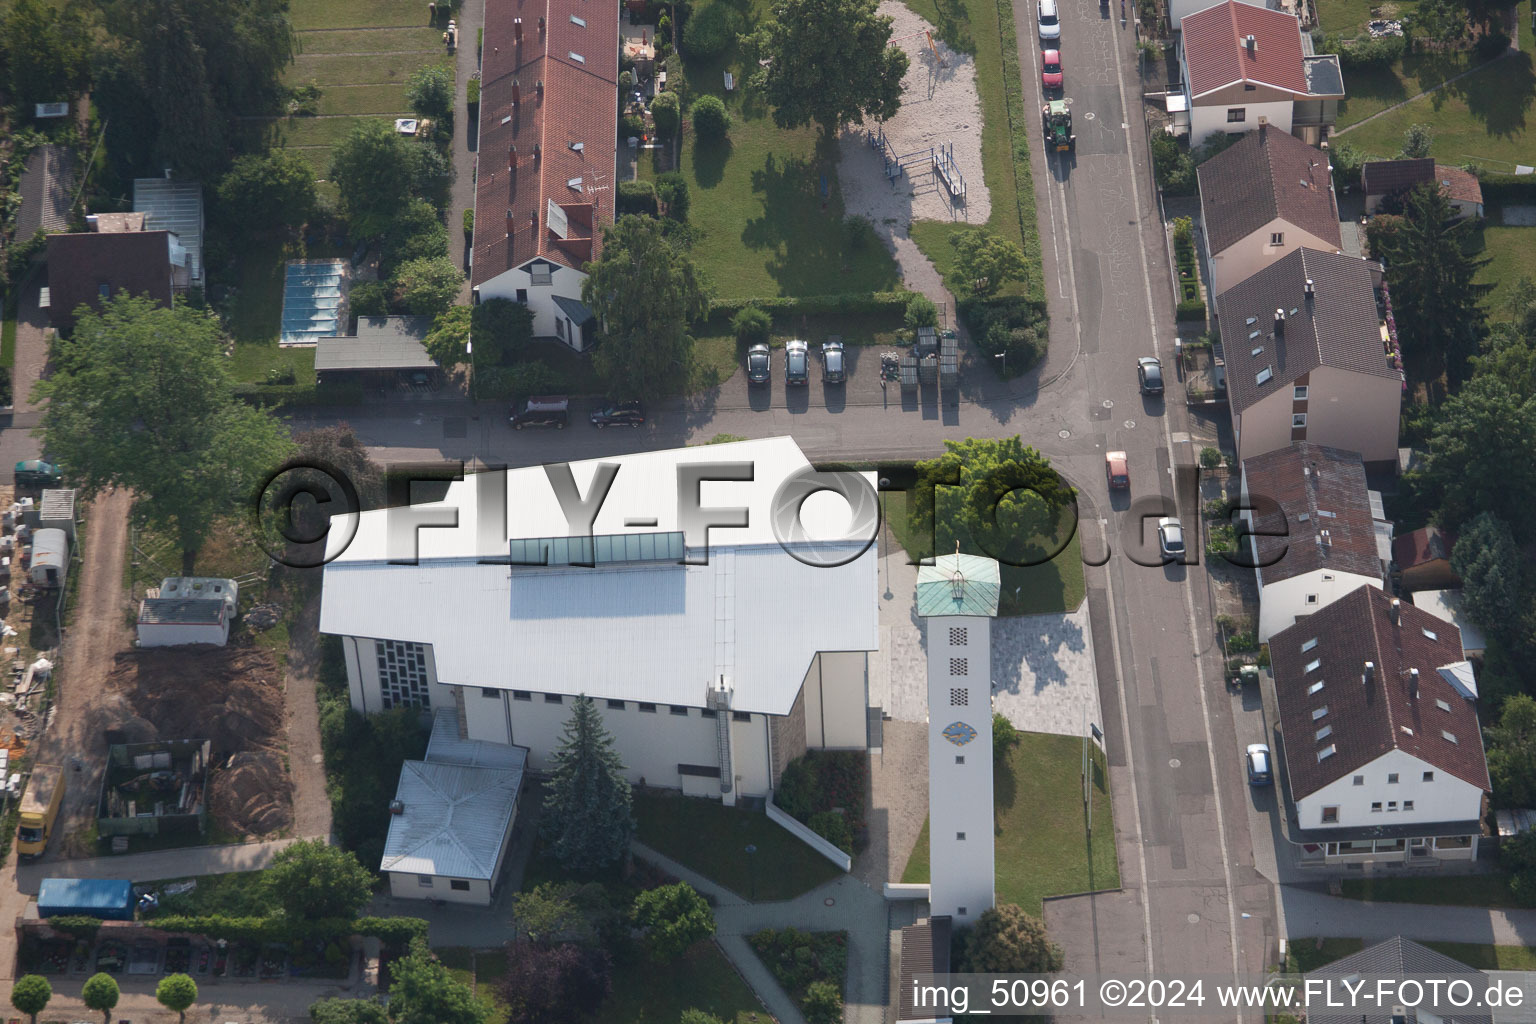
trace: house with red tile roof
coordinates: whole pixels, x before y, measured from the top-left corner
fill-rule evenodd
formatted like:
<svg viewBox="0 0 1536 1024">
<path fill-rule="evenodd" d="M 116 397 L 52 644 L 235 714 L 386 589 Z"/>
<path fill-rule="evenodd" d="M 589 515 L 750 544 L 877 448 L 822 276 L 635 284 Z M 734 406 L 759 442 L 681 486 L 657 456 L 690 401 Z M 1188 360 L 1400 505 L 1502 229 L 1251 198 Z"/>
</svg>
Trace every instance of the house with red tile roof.
<svg viewBox="0 0 1536 1024">
<path fill-rule="evenodd" d="M 1334 252 L 1341 251 L 1341 229 L 1327 153 L 1267 124 L 1261 126 L 1197 168 L 1201 206 L 1201 220 L 1209 261 L 1211 294 L 1218 295 L 1292 251 L 1302 248 Z"/>
<path fill-rule="evenodd" d="M 507 0 L 488 6 L 484 31 L 475 217 L 470 278 L 475 302 L 502 297 L 527 304 L 534 314 L 534 334 L 557 339 L 583 352 L 595 341 L 595 318 L 581 297 L 585 265 L 601 255 L 602 228 L 614 220 L 618 95 L 618 6 L 587 0 Z"/>
<path fill-rule="evenodd" d="M 1296 135 L 1312 145 L 1322 142 L 1337 118 L 1337 105 L 1345 94 L 1337 55 L 1312 55 L 1310 41 L 1293 14 L 1232 0 L 1183 16 L 1178 51 L 1182 85 L 1190 117 L 1190 145 L 1199 145 L 1215 133 L 1244 134 L 1263 122 Z"/>
<path fill-rule="evenodd" d="M 1381 211 L 1383 202 L 1394 198 L 1400 201 L 1407 192 L 1420 185 L 1432 182 L 1437 183 L 1459 217 L 1482 217 L 1484 209 L 1480 182 L 1474 174 L 1460 168 L 1437 164 L 1432 158 L 1365 162 L 1362 166 L 1362 184 L 1366 199 L 1366 211 L 1373 214 Z"/>
<path fill-rule="evenodd" d="M 1289 817 L 1289 839 L 1300 846 L 1302 862 L 1405 862 L 1422 865 L 1476 858 L 1485 800 L 1491 789 L 1475 701 L 1476 687 L 1455 625 L 1365 585 L 1271 638 L 1270 645 L 1284 767 L 1294 811 Z"/>
</svg>

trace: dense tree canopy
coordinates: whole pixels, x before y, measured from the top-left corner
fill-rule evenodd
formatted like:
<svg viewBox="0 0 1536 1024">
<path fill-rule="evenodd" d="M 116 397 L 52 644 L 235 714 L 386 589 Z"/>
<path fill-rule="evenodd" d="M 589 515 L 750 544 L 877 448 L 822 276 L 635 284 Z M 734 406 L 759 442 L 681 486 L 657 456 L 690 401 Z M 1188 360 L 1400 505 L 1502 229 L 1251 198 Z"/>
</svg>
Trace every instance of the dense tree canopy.
<svg viewBox="0 0 1536 1024">
<path fill-rule="evenodd" d="M 1536 799 L 1536 699 L 1521 693 L 1510 696 L 1503 704 L 1497 725 L 1488 729 L 1487 763 L 1494 790 L 1494 800 L 1502 807 L 1529 808 Z"/>
<path fill-rule="evenodd" d="M 648 398 L 659 394 L 685 367 L 693 344 L 687 330 L 689 322 L 704 315 L 709 305 L 705 287 L 689 255 L 666 238 L 660 222 L 652 217 L 630 215 L 605 230 L 602 258 L 589 266 L 589 276 L 583 284 L 583 300 L 596 313 L 604 341 L 593 356 L 597 370 L 613 390 Z"/>
<path fill-rule="evenodd" d="M 1457 538 L 1452 553 L 1452 566 L 1463 581 L 1463 601 L 1466 614 L 1489 635 L 1508 638 L 1519 632 L 1526 605 L 1525 584 L 1522 571 L 1523 559 L 1507 523 L 1491 513 L 1483 512 L 1467 523 Z"/>
<path fill-rule="evenodd" d="M 340 205 L 355 238 L 372 239 L 384 234 L 413 197 L 425 199 L 438 211 L 444 206 L 453 173 L 444 156 L 430 145 L 399 135 L 388 120 L 371 118 L 358 120 L 333 150 L 331 174 L 340 194 Z"/>
<path fill-rule="evenodd" d="M 507 945 L 507 970 L 501 985 L 501 994 L 509 1009 L 510 1024 L 562 1024 L 583 1019 L 601 1006 L 611 992 L 611 959 L 604 949 L 568 943 L 550 946 L 515 940 Z"/>
<path fill-rule="evenodd" d="M 1060 970 L 1063 962 L 1061 950 L 1049 939 L 1043 922 L 1015 904 L 1004 903 L 984 911 L 966 938 L 964 945 L 965 971 L 980 973 L 1048 973 Z"/>
<path fill-rule="evenodd" d="M 278 904 L 289 918 L 296 921 L 318 920 L 330 918 L 351 920 L 370 898 L 374 877 L 370 871 L 362 866 L 352 852 L 331 845 L 322 839 L 297 841 L 277 853 L 265 873 L 265 878 Z"/>
<path fill-rule="evenodd" d="M 473 361 L 476 366 L 490 366 L 511 362 L 523 355 L 533 336 L 533 314 L 527 305 L 503 298 L 489 298 L 473 307 L 471 330 L 473 346 Z"/>
<path fill-rule="evenodd" d="M 288 0 L 246 0 L 240 4 L 218 0 L 97 0 L 104 30 L 97 57 L 93 98 L 108 122 L 108 151 L 126 173 L 158 174 L 167 165 L 183 176 L 210 178 L 226 165 L 243 130 L 238 118 L 278 114 L 285 92 L 281 76 L 294 55 L 294 39 L 288 16 Z"/>
<path fill-rule="evenodd" d="M 35 103 L 70 100 L 87 85 L 91 48 L 88 26 L 79 3 L 56 5 L 45 0 L 13 0 L 0 21 L 0 49 L 11 99 L 29 113 Z"/>
<path fill-rule="evenodd" d="M 459 981 L 433 956 L 424 940 L 418 939 L 412 942 L 409 954 L 393 962 L 390 969 L 389 1014 L 393 1024 L 486 1024 L 489 1014 L 486 1005 L 477 998 L 469 986 Z"/>
<path fill-rule="evenodd" d="M 924 546 L 931 537 L 939 554 L 951 554 L 958 539 L 967 553 L 986 555 L 1009 565 L 1040 564 L 1055 556 L 1066 539 L 1058 535 L 1061 512 L 1075 500 L 1074 492 L 1036 449 L 1026 446 L 1016 436 L 1002 439 L 970 439 L 945 442 L 946 451 L 941 457 L 917 463 L 918 480 L 909 505 L 913 530 Z"/>
<path fill-rule="evenodd" d="M 715 924 L 713 912 L 702 896 L 684 881 L 642 891 L 634 900 L 634 917 L 636 925 L 645 930 L 645 947 L 653 958 L 663 962 L 677 959 L 697 942 L 714 934 Z"/>
<path fill-rule="evenodd" d="M 574 699 L 571 716 L 564 729 L 561 746 L 555 751 L 540 828 L 549 852 L 568 871 L 582 872 L 605 868 L 626 858 L 634 828 L 631 788 L 621 761 L 592 699 L 583 695 Z"/>
<path fill-rule="evenodd" d="M 406 96 L 412 110 L 420 117 L 438 119 L 446 117 L 452 113 L 454 102 L 455 79 L 452 70 L 443 64 L 424 66 L 411 75 L 406 84 Z"/>
<path fill-rule="evenodd" d="M 761 90 L 773 110 L 774 122 L 781 128 L 798 128 L 815 122 L 830 139 L 846 121 L 862 124 L 866 116 L 882 120 L 892 118 L 901 106 L 902 81 L 910 62 L 905 52 L 891 44 L 892 18 L 877 14 L 877 0 L 779 0 L 773 6 L 773 18 L 749 40 L 748 50 L 769 63 L 753 76 L 752 86 Z"/>
<path fill-rule="evenodd" d="M 951 233 L 950 242 L 956 251 L 955 266 L 976 296 L 993 295 L 1005 283 L 1023 278 L 1027 270 L 1027 260 L 1020 246 L 1008 239 L 981 228 L 973 228 Z"/>
<path fill-rule="evenodd" d="M 464 283 L 463 274 L 447 255 L 412 259 L 400 264 L 390 277 L 391 296 L 394 306 L 406 314 L 420 316 L 436 316 L 448 309 L 456 299 Z"/>
<path fill-rule="evenodd" d="M 217 184 L 218 218 L 237 232 L 261 231 L 274 227 L 300 227 L 316 209 L 316 193 L 313 168 L 297 151 L 277 147 L 264 154 L 238 157 Z"/>
<path fill-rule="evenodd" d="M 154 523 L 173 532 L 183 552 L 183 569 L 191 572 L 195 555 L 217 516 L 246 509 L 258 482 L 293 451 L 286 429 L 266 413 L 234 399 L 219 325 L 210 315 L 184 305 L 167 310 L 144 298 L 118 297 L 99 314 L 82 307 L 71 340 L 53 344 L 54 374 L 37 385 L 37 394 L 49 400 L 41 422 L 47 450 L 89 494 L 114 485 L 134 490 L 137 509 Z"/>
<path fill-rule="evenodd" d="M 443 369 L 450 370 L 467 361 L 473 308 L 466 306 L 453 306 L 437 315 L 429 332 L 423 340 L 423 344 L 429 356 Z"/>
<path fill-rule="evenodd" d="M 1429 443 L 1428 458 L 1419 480 L 1439 510 L 1440 524 L 1454 532 L 1480 512 L 1490 512 L 1506 522 L 1522 540 L 1536 534 L 1528 511 L 1536 490 L 1536 461 L 1529 456 L 1536 448 L 1536 397 L 1522 397 L 1505 379 L 1479 373 L 1442 406 Z"/>
</svg>

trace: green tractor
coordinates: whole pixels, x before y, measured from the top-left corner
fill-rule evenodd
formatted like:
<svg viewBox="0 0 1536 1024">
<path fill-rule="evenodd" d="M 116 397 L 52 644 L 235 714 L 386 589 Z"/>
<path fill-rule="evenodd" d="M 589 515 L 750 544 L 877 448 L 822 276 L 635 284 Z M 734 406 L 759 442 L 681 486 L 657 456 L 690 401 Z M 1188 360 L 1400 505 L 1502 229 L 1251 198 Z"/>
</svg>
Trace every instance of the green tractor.
<svg viewBox="0 0 1536 1024">
<path fill-rule="evenodd" d="M 1050 101 L 1042 108 L 1043 130 L 1046 148 L 1058 152 L 1075 152 L 1075 135 L 1072 131 L 1072 116 L 1066 99 Z"/>
</svg>

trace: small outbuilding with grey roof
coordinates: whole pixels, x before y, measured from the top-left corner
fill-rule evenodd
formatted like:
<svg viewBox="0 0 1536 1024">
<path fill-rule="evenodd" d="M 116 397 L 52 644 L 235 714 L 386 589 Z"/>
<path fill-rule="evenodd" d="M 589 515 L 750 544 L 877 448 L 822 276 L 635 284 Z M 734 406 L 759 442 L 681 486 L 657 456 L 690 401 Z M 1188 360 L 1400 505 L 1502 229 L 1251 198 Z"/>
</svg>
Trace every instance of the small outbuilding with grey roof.
<svg viewBox="0 0 1536 1024">
<path fill-rule="evenodd" d="M 1216 306 L 1223 345 L 1230 409 L 1239 457 L 1243 461 L 1303 440 L 1360 453 L 1368 468 L 1396 466 L 1399 417 L 1404 377 L 1394 358 L 1375 299 L 1382 272 L 1377 264 L 1352 256 L 1303 248 L 1289 253 L 1216 297 Z"/>
<path fill-rule="evenodd" d="M 393 382 L 402 374 L 429 373 L 435 378 L 438 367 L 424 347 L 423 340 L 431 328 L 432 318 L 416 316 L 359 317 L 356 335 L 321 336 L 316 345 L 315 368 L 322 380 L 360 375 L 371 378 L 377 383 L 383 381 Z"/>
<path fill-rule="evenodd" d="M 1332 991 L 1339 994 L 1344 979 L 1349 979 L 1354 986 L 1364 982 L 1367 991 L 1376 992 L 1376 979 L 1443 979 L 1445 983 L 1460 982 L 1470 986 L 1469 990 L 1480 994 L 1488 990 L 1491 979 L 1486 975 L 1450 957 L 1398 935 L 1304 974 L 1307 983 L 1332 984 Z M 1511 1018 L 1497 1016 L 1488 1009 L 1458 1007 L 1453 1015 L 1446 1004 L 1436 1007 L 1445 1016 L 1429 1013 L 1434 999 L 1432 992 L 1422 1005 L 1396 1014 L 1391 1002 L 1363 1008 L 1354 1005 L 1317 1005 L 1305 1015 L 1309 1024 L 1438 1024 L 1450 1020 L 1457 1024 L 1496 1024 L 1503 1020 L 1529 1020 L 1526 1016 Z M 1333 1002 L 1340 1004 L 1349 1002 L 1340 995 Z"/>
</svg>

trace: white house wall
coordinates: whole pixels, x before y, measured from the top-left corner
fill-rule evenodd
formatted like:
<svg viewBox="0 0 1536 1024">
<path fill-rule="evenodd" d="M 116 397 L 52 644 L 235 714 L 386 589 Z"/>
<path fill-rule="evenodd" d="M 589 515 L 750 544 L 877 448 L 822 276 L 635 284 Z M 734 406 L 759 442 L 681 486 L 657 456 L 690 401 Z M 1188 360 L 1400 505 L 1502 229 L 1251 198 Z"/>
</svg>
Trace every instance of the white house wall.
<svg viewBox="0 0 1536 1024">
<path fill-rule="evenodd" d="M 818 655 L 807 674 L 804 685 L 805 703 L 806 739 L 808 747 L 834 749 L 864 749 L 867 744 L 867 657 L 865 652 L 826 652 Z"/>
<path fill-rule="evenodd" d="M 768 718 L 760 714 L 751 714 L 748 721 L 739 721 L 732 719 L 730 729 L 735 796 L 765 796 L 771 791 L 771 773 Z"/>
<path fill-rule="evenodd" d="M 555 265 L 548 285 L 536 285 L 532 283 L 532 276 L 525 266 L 509 270 L 481 284 L 478 289 L 481 301 L 492 298 L 502 298 L 518 301 L 518 289 L 526 290 L 526 303 L 533 314 L 533 330 L 535 335 L 543 337 L 560 337 L 557 321 L 566 319 L 554 302 L 555 296 L 581 301 L 582 284 L 588 275 L 577 270 Z M 574 347 L 580 350 L 580 334 L 578 327 Z M 566 339 L 570 344 L 568 331 Z"/>
<path fill-rule="evenodd" d="M 990 646 L 990 619 L 985 617 L 937 616 L 927 619 L 928 648 L 930 861 L 931 867 L 930 905 L 933 915 L 952 915 L 957 925 L 969 924 L 994 903 L 994 866 Z M 944 738 L 943 730 L 956 721 L 975 729 L 975 738 L 959 746 Z M 963 645 L 951 643 L 951 629 L 965 630 L 966 641 Z M 964 671 L 956 671 L 950 659 L 964 659 Z M 952 691 L 964 691 L 961 703 L 952 701 Z"/>
<path fill-rule="evenodd" d="M 1306 829 L 1432 824 L 1478 820 L 1481 810 L 1482 790 L 1401 750 L 1393 748 L 1361 769 L 1296 802 L 1301 828 Z M 1313 744 L 1303 743 L 1293 750 L 1288 743 L 1286 757 L 1314 757 Z M 1322 807 L 1338 806 L 1338 823 L 1322 822 Z M 1424 727 L 1431 727 L 1436 710 L 1432 704 L 1424 710 Z M 1388 784 L 1388 773 L 1398 773 L 1400 783 Z M 1401 809 L 1405 799 L 1415 802 L 1412 812 Z M 1423 782 L 1424 771 L 1434 772 L 1434 782 Z M 1461 738 L 1461 742 L 1480 743 L 1476 735 Z M 1387 811 L 1387 803 L 1397 801 L 1398 811 Z M 1382 811 L 1372 812 L 1371 803 L 1382 802 Z M 1362 785 L 1353 784 L 1355 775 L 1363 776 Z"/>
<path fill-rule="evenodd" d="M 354 708 L 365 713 L 374 713 L 384 710 L 382 690 L 377 663 L 376 640 L 363 637 L 343 637 L 352 703 Z M 426 676 L 428 683 L 428 698 L 432 709 L 454 707 L 454 687 L 440 681 L 437 677 L 434 653 L 431 645 L 423 645 L 425 649 Z"/>
<path fill-rule="evenodd" d="M 1260 118 L 1265 117 L 1271 129 L 1278 129 L 1287 133 L 1291 132 L 1294 103 L 1294 99 L 1266 102 L 1222 102 L 1218 105 L 1205 105 L 1199 98 L 1191 98 L 1190 120 L 1191 128 L 1190 146 L 1196 147 L 1204 143 L 1210 136 L 1220 134 L 1243 134 L 1258 128 Z M 1228 109 L 1242 107 L 1245 116 L 1243 121 L 1227 121 Z"/>
<path fill-rule="evenodd" d="M 1365 463 L 1396 461 L 1402 390 L 1399 380 L 1325 366 L 1311 371 L 1309 388 L 1307 438 L 1311 442 L 1360 452 Z"/>
<path fill-rule="evenodd" d="M 153 623 L 139 624 L 137 628 L 138 643 L 142 647 L 170 646 L 194 644 L 211 644 L 222 646 L 228 641 L 228 621 L 211 624 L 168 623 Z"/>
<path fill-rule="evenodd" d="M 1337 247 L 1278 217 L 1218 253 L 1211 250 L 1207 237 L 1207 250 L 1210 254 L 1211 295 L 1220 295 L 1299 247 L 1328 252 L 1335 251 Z M 1277 246 L 1269 244 L 1274 233 L 1283 233 L 1283 244 Z M 1319 151 L 1317 158 L 1326 166 L 1326 156 Z"/>
<path fill-rule="evenodd" d="M 1260 643 L 1268 643 L 1271 636 L 1288 627 L 1301 618 L 1314 613 L 1327 605 L 1364 585 L 1382 588 L 1381 579 L 1350 573 L 1318 570 L 1268 584 L 1263 583 L 1260 568 L 1260 612 L 1258 638 Z M 1315 543 L 1310 538 L 1305 543 Z"/>
<path fill-rule="evenodd" d="M 1292 388 L 1283 387 L 1248 408 L 1234 418 L 1240 460 L 1246 460 L 1257 455 L 1287 447 L 1291 444 L 1291 422 Z"/>
<path fill-rule="evenodd" d="M 510 706 L 513 700 L 510 691 L 495 689 L 488 690 L 478 687 L 463 687 L 465 710 L 466 735 L 469 740 L 506 744 L 511 742 Z"/>
<path fill-rule="evenodd" d="M 451 903 L 487 906 L 491 903 L 492 892 L 488 880 L 469 879 L 469 890 L 456 890 L 452 888 L 451 879 L 444 876 L 419 876 L 413 873 L 389 872 L 392 897 L 402 899 L 438 900 Z M 431 886 L 422 884 L 421 878 L 430 878 Z"/>
</svg>

